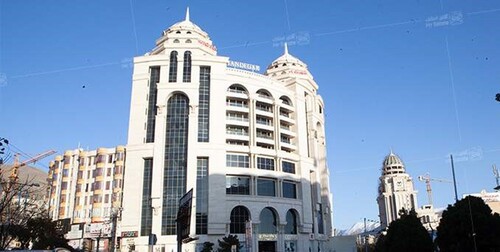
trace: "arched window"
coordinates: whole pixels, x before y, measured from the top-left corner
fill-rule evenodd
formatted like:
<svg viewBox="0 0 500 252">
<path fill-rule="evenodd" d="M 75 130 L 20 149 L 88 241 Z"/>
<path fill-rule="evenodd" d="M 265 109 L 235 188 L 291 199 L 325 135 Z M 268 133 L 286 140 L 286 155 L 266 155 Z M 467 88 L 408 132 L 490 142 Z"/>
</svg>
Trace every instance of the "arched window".
<svg viewBox="0 0 500 252">
<path fill-rule="evenodd" d="M 292 104 L 290 98 L 286 96 L 281 96 L 280 99 L 282 102 L 282 103 L 287 105 L 292 106 Z"/>
<path fill-rule="evenodd" d="M 246 224 L 246 220 L 247 222 L 250 218 L 249 210 L 246 207 L 242 206 L 237 206 L 231 211 L 230 222 L 230 233 L 234 234 L 237 233 L 245 233 L 246 229 L 245 230 Z"/>
<path fill-rule="evenodd" d="M 269 207 L 266 207 L 261 211 L 260 216 L 259 232 L 262 234 L 272 234 L 277 233 L 277 220 L 275 212 Z"/>
<path fill-rule="evenodd" d="M 235 93 L 239 93 L 248 95 L 248 92 L 247 91 L 242 85 L 238 84 L 234 84 L 230 86 L 227 91 L 230 92 Z"/>
<path fill-rule="evenodd" d="M 297 215 L 295 211 L 296 210 L 291 209 L 287 212 L 286 217 L 286 219 L 287 223 L 284 228 L 285 234 L 297 234 Z"/>
<path fill-rule="evenodd" d="M 178 54 L 177 51 L 172 51 L 170 55 L 170 59 L 169 76 L 169 82 L 176 82 L 177 80 L 177 66 L 178 62 L 177 57 Z"/>
<path fill-rule="evenodd" d="M 183 94 L 177 93 L 170 98 L 167 103 L 165 138 L 164 173 L 169 175 L 164 176 L 163 187 L 162 222 L 162 235 L 172 235 L 176 234 L 176 222 L 178 207 L 178 201 L 186 191 L 188 136 L 189 98 Z"/>
<path fill-rule="evenodd" d="M 184 58 L 183 73 L 183 82 L 191 82 L 191 53 L 190 51 L 186 51 L 184 54 Z"/>
<path fill-rule="evenodd" d="M 261 89 L 257 91 L 258 96 L 261 97 L 269 99 L 273 99 L 273 98 L 269 91 L 268 91 L 264 89 Z"/>
</svg>

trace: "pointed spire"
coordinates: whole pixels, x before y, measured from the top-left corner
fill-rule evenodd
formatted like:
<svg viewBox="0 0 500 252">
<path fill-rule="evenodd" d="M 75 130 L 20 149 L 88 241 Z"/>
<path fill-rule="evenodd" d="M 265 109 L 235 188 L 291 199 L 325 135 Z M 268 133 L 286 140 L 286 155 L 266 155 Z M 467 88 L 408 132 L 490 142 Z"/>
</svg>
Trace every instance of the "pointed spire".
<svg viewBox="0 0 500 252">
<path fill-rule="evenodd" d="M 286 41 L 284 44 L 284 55 L 288 55 L 289 54 L 288 51 L 288 46 Z"/>
<path fill-rule="evenodd" d="M 185 21 L 190 21 L 190 18 L 189 7 L 187 7 Z"/>
<path fill-rule="evenodd" d="M 394 155 L 393 150 L 391 145 L 390 150 L 390 155 Z"/>
</svg>

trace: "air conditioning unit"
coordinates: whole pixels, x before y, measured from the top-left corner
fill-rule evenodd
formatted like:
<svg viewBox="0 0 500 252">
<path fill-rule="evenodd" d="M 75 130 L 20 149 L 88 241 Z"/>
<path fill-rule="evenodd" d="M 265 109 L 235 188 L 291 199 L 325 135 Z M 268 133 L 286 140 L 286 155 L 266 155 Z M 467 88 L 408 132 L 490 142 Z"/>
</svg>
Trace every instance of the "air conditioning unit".
<svg viewBox="0 0 500 252">
<path fill-rule="evenodd" d="M 316 239 L 315 238 L 315 234 L 314 233 L 310 233 L 309 235 L 309 239 L 312 240 Z"/>
</svg>

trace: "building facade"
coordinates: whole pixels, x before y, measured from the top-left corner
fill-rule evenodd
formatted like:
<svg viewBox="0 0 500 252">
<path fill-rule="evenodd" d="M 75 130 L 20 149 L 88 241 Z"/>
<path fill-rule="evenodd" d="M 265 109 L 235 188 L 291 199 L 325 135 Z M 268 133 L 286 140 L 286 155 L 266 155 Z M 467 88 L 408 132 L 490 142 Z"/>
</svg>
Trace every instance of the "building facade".
<svg viewBox="0 0 500 252">
<path fill-rule="evenodd" d="M 290 54 L 286 48 L 284 54 L 271 63 L 264 74 L 259 73 L 257 66 L 231 60 L 227 57 L 217 55 L 217 50 L 207 33 L 190 21 L 189 10 L 185 19 L 165 30 L 156 42 L 156 47 L 148 54 L 134 58 L 134 64 L 126 165 L 128 169 L 125 175 L 123 215 L 121 226 L 121 250 L 148 251 L 148 236 L 155 233 L 157 239 L 155 251 L 177 251 L 176 222 L 179 199 L 192 188 L 193 196 L 190 224 L 190 236 L 199 240 L 183 245 L 183 251 L 199 251 L 206 240 L 217 244 L 217 240 L 229 234 L 237 235 L 245 251 L 325 251 L 331 232 L 332 207 L 326 156 L 323 99 L 317 94 L 318 86 L 304 63 Z"/>
<path fill-rule="evenodd" d="M 413 180 L 405 170 L 405 167 L 401 159 L 391 151 L 391 152 L 384 160 L 382 167 L 382 173 L 379 184 L 377 201 L 379 208 L 379 215 L 382 229 L 388 227 L 391 222 L 399 218 L 399 213 L 402 208 L 408 211 L 412 210 L 417 210 L 417 191 L 414 189 Z"/>
<path fill-rule="evenodd" d="M 50 196 L 49 205 L 49 214 L 53 220 L 59 220 L 67 226 L 67 233 L 66 238 L 70 240 L 70 245 L 76 248 L 90 248 L 97 247 L 97 240 L 101 241 L 100 248 L 107 248 L 116 226 L 116 219 L 112 219 L 121 211 L 123 195 L 122 191 L 125 166 L 125 149 L 122 145 L 115 148 L 101 148 L 91 151 L 86 151 L 79 149 L 65 151 L 63 156 L 56 156 L 54 160 L 50 162 L 49 167 L 48 182 L 49 186 L 48 191 Z"/>
</svg>

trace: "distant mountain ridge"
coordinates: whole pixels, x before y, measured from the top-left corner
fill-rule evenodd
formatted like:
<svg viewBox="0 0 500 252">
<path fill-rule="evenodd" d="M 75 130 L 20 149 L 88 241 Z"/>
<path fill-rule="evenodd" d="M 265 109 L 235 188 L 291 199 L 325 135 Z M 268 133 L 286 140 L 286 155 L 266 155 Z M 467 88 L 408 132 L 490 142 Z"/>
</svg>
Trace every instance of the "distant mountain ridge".
<svg viewBox="0 0 500 252">
<path fill-rule="evenodd" d="M 350 228 L 346 230 L 340 230 L 337 234 L 337 236 L 345 236 L 356 235 L 365 233 L 365 229 L 364 222 L 357 222 Z M 370 234 L 379 232 L 381 228 L 380 227 L 380 223 L 371 222 L 367 222 L 366 225 L 366 233 L 370 233 Z"/>
</svg>

